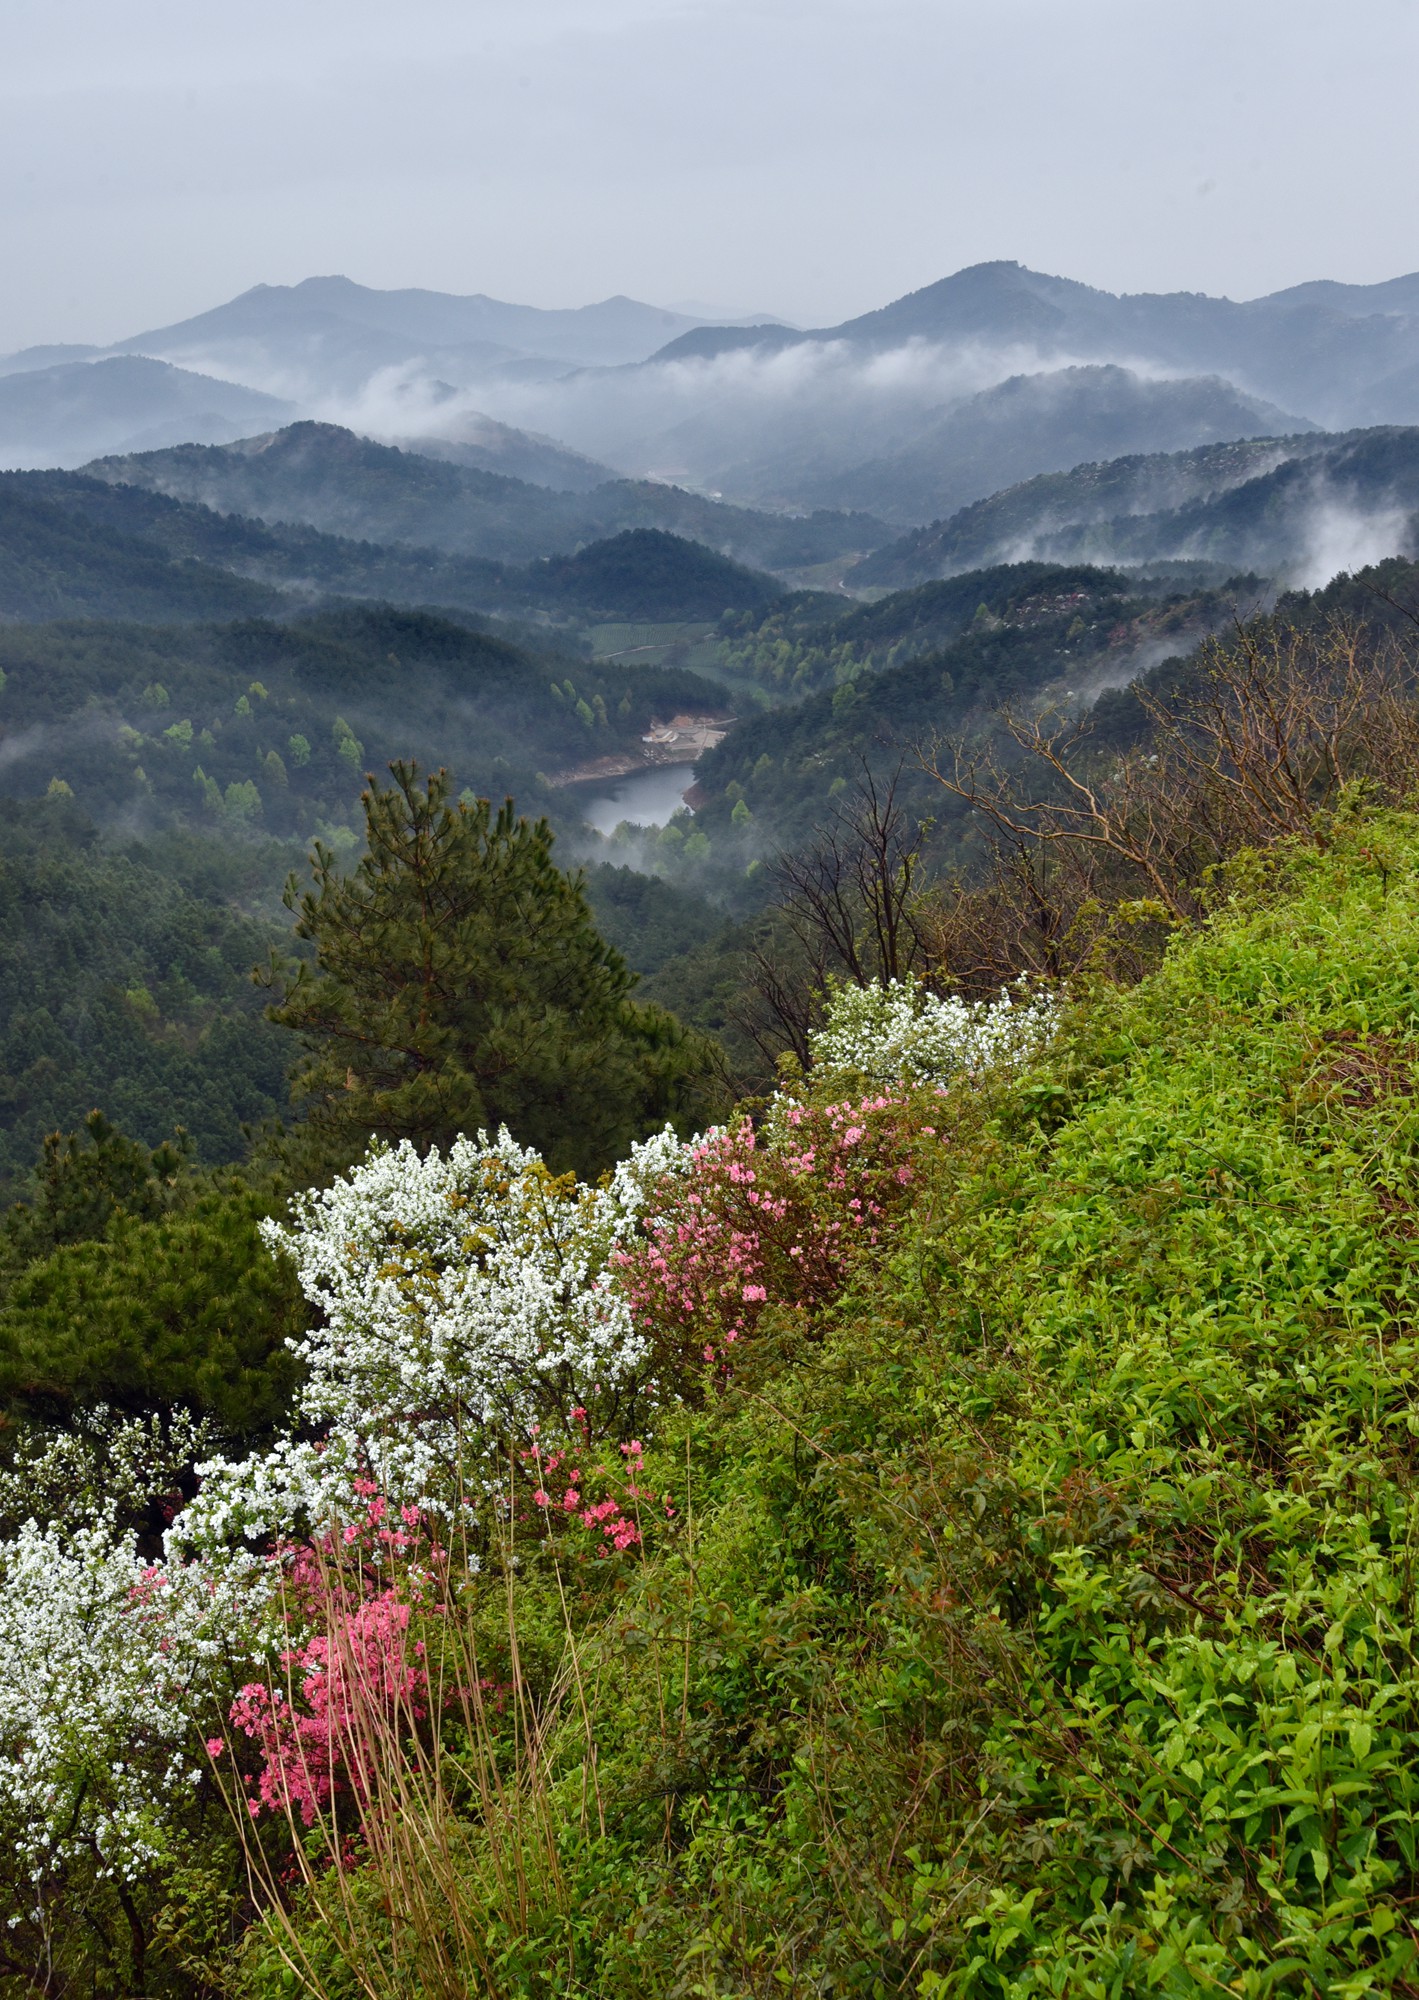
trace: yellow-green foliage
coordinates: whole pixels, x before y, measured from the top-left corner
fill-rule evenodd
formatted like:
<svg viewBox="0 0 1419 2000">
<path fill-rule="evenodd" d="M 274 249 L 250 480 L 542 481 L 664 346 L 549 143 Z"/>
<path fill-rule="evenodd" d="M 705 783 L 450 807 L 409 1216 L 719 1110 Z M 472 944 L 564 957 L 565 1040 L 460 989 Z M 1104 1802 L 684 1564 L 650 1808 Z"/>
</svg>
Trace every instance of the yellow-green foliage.
<svg viewBox="0 0 1419 2000">
<path fill-rule="evenodd" d="M 919 1198 L 840 1300 L 811 1323 L 768 1315 L 730 1380 L 658 1438 L 649 1482 L 678 1501 L 617 1593 L 609 1579 L 568 1600 L 579 1656 L 542 1778 L 560 1849 L 510 1901 L 491 1890 L 496 1829 L 469 1823 L 458 1934 L 479 1937 L 478 1968 L 396 1948 L 374 1884 L 348 1879 L 326 1909 L 362 1910 L 362 1972 L 308 1905 L 309 1960 L 330 1992 L 489 1992 L 539 1996 L 794 1995 L 1045 1996 L 1367 1994 L 1419 1989 L 1413 1918 L 1419 1777 L 1414 1638 L 1416 1159 L 1419 1064 L 1419 820 L 1395 815 L 1344 829 L 1329 851 L 1286 854 L 1138 990 L 1083 999 L 1047 1062 L 989 1098 L 922 1099 Z M 252 1941 L 248 1991 L 280 1992 L 279 1959 Z M 552 1585 L 528 1570 L 524 1617 L 545 1633 Z"/>
</svg>

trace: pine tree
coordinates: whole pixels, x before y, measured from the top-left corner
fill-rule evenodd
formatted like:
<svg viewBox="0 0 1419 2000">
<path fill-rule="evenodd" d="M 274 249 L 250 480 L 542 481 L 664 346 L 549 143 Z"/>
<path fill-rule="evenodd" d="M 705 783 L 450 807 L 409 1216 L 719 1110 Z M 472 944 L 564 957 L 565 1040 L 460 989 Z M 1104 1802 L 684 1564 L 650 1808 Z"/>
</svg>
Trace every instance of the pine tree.
<svg viewBox="0 0 1419 2000">
<path fill-rule="evenodd" d="M 0 1262 L 21 1266 L 65 1244 L 101 1239 L 116 1212 L 148 1221 L 164 1212 L 180 1195 L 179 1177 L 189 1162 L 190 1144 L 182 1129 L 152 1150 L 122 1133 L 97 1109 L 86 1117 L 83 1133 L 51 1133 L 44 1139 L 42 1156 L 34 1172 L 31 1199 L 12 1208 L 0 1226 Z"/>
<path fill-rule="evenodd" d="M 510 799 L 495 814 L 488 799 L 452 800 L 449 774 L 439 770 L 422 783 L 414 764 L 394 764 L 392 785 L 365 791 L 366 853 L 352 873 L 342 873 L 333 852 L 316 844 L 312 886 L 301 894 L 293 876 L 285 895 L 309 957 L 273 961 L 266 976 L 279 993 L 268 1013 L 300 1036 L 307 1050 L 295 1071 L 296 1090 L 308 1100 L 312 1133 L 330 1159 L 357 1154 L 371 1135 L 444 1146 L 459 1133 L 506 1124 L 520 1142 L 538 1147 L 557 1169 L 600 1170 L 637 1135 L 697 1110 L 711 1069 L 708 1047 L 663 1010 L 632 1000 L 635 975 L 597 933 L 580 882 L 556 868 L 548 823 L 518 817 Z"/>
<path fill-rule="evenodd" d="M 229 1179 L 191 1188 L 189 1205 L 150 1215 L 121 1205 L 113 1209 L 101 1236 L 62 1242 L 14 1276 L 0 1310 L 0 1408 L 9 1420 L 67 1421 L 76 1410 L 100 1404 L 132 1414 L 186 1408 L 210 1416 L 234 1436 L 263 1432 L 282 1419 L 299 1371 L 288 1346 L 306 1324 L 306 1309 L 290 1266 L 270 1255 L 258 1237 L 258 1221 L 278 1204 L 274 1189 L 251 1189 Z"/>
</svg>

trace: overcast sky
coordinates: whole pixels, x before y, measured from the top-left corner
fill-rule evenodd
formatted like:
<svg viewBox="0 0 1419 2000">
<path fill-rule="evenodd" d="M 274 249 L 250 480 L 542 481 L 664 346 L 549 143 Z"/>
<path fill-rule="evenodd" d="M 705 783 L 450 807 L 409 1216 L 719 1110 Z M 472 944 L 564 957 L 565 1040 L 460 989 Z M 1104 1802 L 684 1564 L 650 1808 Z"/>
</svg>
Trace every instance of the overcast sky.
<svg viewBox="0 0 1419 2000">
<path fill-rule="evenodd" d="M 339 271 L 370 286 L 420 285 L 545 305 L 576 305 L 615 293 L 830 324 L 981 259 L 1008 257 L 1113 289 L 1195 289 L 1246 297 L 1319 275 L 1368 282 L 1419 267 L 1418 3 L 1407 0 L 908 0 L 0 0 L 0 350 L 54 340 L 106 341 L 190 315 L 253 285 Z"/>
</svg>

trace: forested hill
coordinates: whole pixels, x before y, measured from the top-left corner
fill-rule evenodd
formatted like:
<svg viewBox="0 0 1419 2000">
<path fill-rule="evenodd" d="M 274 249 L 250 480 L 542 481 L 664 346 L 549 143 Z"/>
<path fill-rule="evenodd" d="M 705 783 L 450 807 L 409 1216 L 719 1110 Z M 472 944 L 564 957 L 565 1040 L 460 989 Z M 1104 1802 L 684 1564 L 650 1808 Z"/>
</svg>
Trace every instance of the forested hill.
<svg viewBox="0 0 1419 2000">
<path fill-rule="evenodd" d="M 686 709 L 712 712 L 724 705 L 723 689 L 681 669 L 632 667 L 538 654 L 431 612 L 371 607 L 323 611 L 283 622 L 260 619 L 183 628 L 87 623 L 0 627 L 0 724 L 7 741 L 6 790 L 24 797 L 62 785 L 93 818 L 136 825 L 234 825 L 302 838 L 351 818 L 363 771 L 409 755 L 454 769 L 460 785 L 532 799 L 542 796 L 538 776 L 637 745 L 651 723 Z"/>
<path fill-rule="evenodd" d="M 153 492 L 66 473 L 0 474 L 0 618 L 29 620 L 82 615 L 167 621 L 281 610 L 332 596 L 442 605 L 563 625 L 591 618 L 714 618 L 727 608 L 757 608 L 780 591 L 778 583 L 699 543 L 661 530 L 629 530 L 571 555 L 524 565 L 449 554 L 438 549 L 381 546 L 286 523 L 271 525 Z"/>
<path fill-rule="evenodd" d="M 697 824 L 710 841 L 737 842 L 745 854 L 797 848 L 810 839 L 834 799 L 857 782 L 866 763 L 882 771 L 902 765 L 905 794 L 939 819 L 937 839 L 951 841 L 961 813 L 917 768 L 919 752 L 933 741 L 978 728 L 1003 704 L 1055 696 L 1073 701 L 1129 680 L 1166 655 L 1190 653 L 1203 637 L 1266 600 L 1266 587 L 1258 577 L 1238 577 L 1215 589 L 1198 589 L 1084 565 L 1021 563 L 975 571 L 843 612 L 826 599 L 791 600 L 726 643 L 726 658 L 768 688 L 790 690 L 802 697 L 790 708 L 748 713 L 697 766 Z"/>
<path fill-rule="evenodd" d="M 259 564 L 284 553 L 275 537 L 236 522 L 219 529 L 217 516 L 193 534 L 193 522 L 175 508 L 157 523 L 134 508 L 105 506 L 101 487 L 70 475 L 0 474 L 0 617 L 11 620 L 85 616 L 175 620 L 270 611 L 281 602 L 278 590 L 248 573 Z"/>
<path fill-rule="evenodd" d="M 697 541 L 760 569 L 791 570 L 868 551 L 891 537 L 885 524 L 868 515 L 825 511 L 793 517 L 727 505 L 657 481 L 616 480 L 579 493 L 558 492 L 484 470 L 373 442 L 334 425 L 305 422 L 231 446 L 184 446 L 97 461 L 85 469 L 104 481 L 139 487 L 270 522 L 302 522 L 335 535 L 387 544 L 413 544 L 454 554 L 519 562 L 561 553 L 630 528 L 657 528 Z"/>
<path fill-rule="evenodd" d="M 851 570 L 852 587 L 902 587 L 1025 554 L 1041 559 L 1136 563 L 1197 558 L 1233 569 L 1253 567 L 1273 576 L 1306 564 L 1320 548 L 1347 535 L 1363 544 L 1369 525 L 1376 555 L 1415 545 L 1412 518 L 1419 513 L 1419 429 L 1388 427 L 1342 434 L 1242 440 L 1179 453 L 1121 458 L 1039 477 L 1009 487 L 878 549 Z"/>
</svg>

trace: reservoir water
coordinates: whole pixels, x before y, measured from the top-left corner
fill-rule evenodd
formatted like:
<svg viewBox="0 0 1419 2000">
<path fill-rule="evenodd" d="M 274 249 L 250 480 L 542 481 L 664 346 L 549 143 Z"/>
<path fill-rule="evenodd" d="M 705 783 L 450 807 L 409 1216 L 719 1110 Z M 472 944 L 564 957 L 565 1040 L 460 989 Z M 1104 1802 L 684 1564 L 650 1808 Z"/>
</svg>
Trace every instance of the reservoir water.
<svg viewBox="0 0 1419 2000">
<path fill-rule="evenodd" d="M 685 763 L 657 766 L 610 782 L 608 790 L 586 800 L 581 808 L 584 819 L 599 833 L 607 836 L 624 820 L 638 826 L 663 826 L 683 802 L 683 795 L 694 782 L 694 764 Z"/>
</svg>

